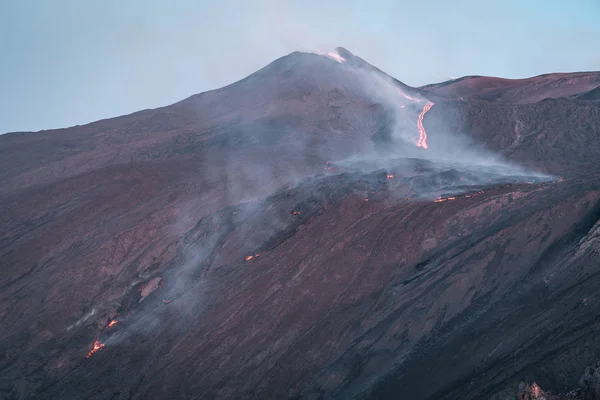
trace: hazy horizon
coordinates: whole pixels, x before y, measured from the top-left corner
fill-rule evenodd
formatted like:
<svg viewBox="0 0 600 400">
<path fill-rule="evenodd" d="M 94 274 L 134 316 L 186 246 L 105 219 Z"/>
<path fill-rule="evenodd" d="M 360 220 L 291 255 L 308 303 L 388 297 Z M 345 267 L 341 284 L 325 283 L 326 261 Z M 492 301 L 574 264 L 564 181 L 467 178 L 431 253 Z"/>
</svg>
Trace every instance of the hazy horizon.
<svg viewBox="0 0 600 400">
<path fill-rule="evenodd" d="M 4 56 L 0 71 L 0 133 L 62 128 L 171 104 L 194 94 L 221 87 L 242 79 L 280 57 L 294 51 L 319 52 L 341 46 L 410 86 L 419 86 L 469 75 L 483 75 L 510 78 L 524 78 L 552 72 L 600 71 L 600 55 L 592 50 L 600 47 L 600 3 L 594 0 L 580 0 L 575 7 L 561 1 L 487 1 L 466 0 L 459 6 L 439 0 L 422 3 L 389 0 L 353 1 L 332 0 L 328 2 L 259 0 L 250 5 L 228 0 L 217 3 L 186 0 L 164 3 L 154 0 L 133 0 L 123 3 L 113 0 L 97 3 L 89 1 L 57 0 L 52 2 L 7 0 L 0 4 L 0 50 Z"/>
</svg>

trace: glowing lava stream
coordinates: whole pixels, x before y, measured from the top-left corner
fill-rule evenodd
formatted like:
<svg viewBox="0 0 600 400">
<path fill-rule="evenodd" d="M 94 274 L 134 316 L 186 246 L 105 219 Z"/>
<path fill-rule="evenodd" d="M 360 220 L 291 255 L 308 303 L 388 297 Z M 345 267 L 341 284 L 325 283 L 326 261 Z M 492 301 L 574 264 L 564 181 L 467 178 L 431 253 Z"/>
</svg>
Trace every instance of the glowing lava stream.
<svg viewBox="0 0 600 400">
<path fill-rule="evenodd" d="M 456 200 L 456 197 L 449 197 L 445 198 L 439 197 L 438 198 L 433 200 L 433 202 L 439 203 L 442 202 Z"/>
<path fill-rule="evenodd" d="M 416 102 L 420 102 L 422 101 L 418 99 L 410 96 L 405 93 L 400 89 L 398 89 L 399 93 L 404 97 L 409 100 Z"/>
<path fill-rule="evenodd" d="M 425 129 L 423 125 L 423 119 L 425 114 L 430 110 L 434 103 L 428 102 L 423 108 L 419 115 L 417 123 L 417 127 L 419 132 L 419 139 L 416 145 L 417 147 L 421 147 L 428 150 L 427 138 L 427 134 Z"/>
<path fill-rule="evenodd" d="M 425 129 L 423 125 L 423 120 L 424 116 L 431 108 L 435 103 L 431 102 L 427 102 L 424 106 L 418 117 L 417 126 L 419 133 L 419 139 L 415 146 L 425 149 L 428 149 L 427 138 L 427 134 Z M 419 103 L 422 101 L 410 96 L 405 93 L 400 89 L 398 89 L 399 93 L 405 98 L 412 101 Z M 403 104 L 400 108 L 404 108 Z"/>
<path fill-rule="evenodd" d="M 254 255 L 249 255 L 245 257 L 245 261 L 250 261 L 259 257 L 264 253 L 258 253 Z"/>
<path fill-rule="evenodd" d="M 108 328 L 109 328 L 117 324 L 118 322 L 117 320 L 113 320 L 105 327 Z"/>
<path fill-rule="evenodd" d="M 433 202 L 438 203 L 455 200 L 458 198 L 456 196 L 448 197 L 444 197 L 439 197 L 433 200 Z M 465 195 L 464 196 L 465 198 L 469 198 L 481 195 L 482 194 L 486 192 L 482 191 L 478 191 L 478 192 Z"/>
<path fill-rule="evenodd" d="M 93 345 L 93 347 L 89 352 L 86 357 L 87 358 L 89 358 L 98 351 L 105 347 L 105 344 L 99 342 L 101 341 L 97 340 L 96 340 Z"/>
</svg>

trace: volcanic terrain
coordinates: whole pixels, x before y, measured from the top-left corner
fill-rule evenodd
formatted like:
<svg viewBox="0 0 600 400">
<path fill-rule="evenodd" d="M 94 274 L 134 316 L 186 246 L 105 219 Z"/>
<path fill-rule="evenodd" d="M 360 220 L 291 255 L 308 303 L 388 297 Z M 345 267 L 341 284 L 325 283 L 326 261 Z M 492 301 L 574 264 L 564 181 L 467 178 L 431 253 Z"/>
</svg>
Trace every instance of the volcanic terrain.
<svg viewBox="0 0 600 400">
<path fill-rule="evenodd" d="M 71 128 L 0 135 L 0 398 L 5 399 L 286 399 L 511 399 L 548 392 L 563 393 L 576 389 L 600 355 L 600 73 L 549 74 L 520 81 L 474 76 L 414 89 L 340 47 L 329 54 L 290 53 L 233 85 L 193 96 L 169 106 Z"/>
</svg>

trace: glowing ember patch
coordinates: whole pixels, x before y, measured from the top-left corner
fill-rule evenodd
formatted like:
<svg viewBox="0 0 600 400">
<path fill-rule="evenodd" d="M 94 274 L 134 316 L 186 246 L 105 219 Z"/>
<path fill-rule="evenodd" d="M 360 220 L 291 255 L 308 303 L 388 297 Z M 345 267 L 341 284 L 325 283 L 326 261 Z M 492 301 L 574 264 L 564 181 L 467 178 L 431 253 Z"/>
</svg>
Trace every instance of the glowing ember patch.
<svg viewBox="0 0 600 400">
<path fill-rule="evenodd" d="M 108 328 L 109 328 L 117 324 L 118 322 L 117 320 L 113 320 L 105 327 Z"/>
<path fill-rule="evenodd" d="M 425 115 L 431 108 L 435 104 L 430 102 L 425 105 L 422 110 L 418 117 L 417 126 L 419 133 L 419 139 L 416 146 L 421 148 L 428 149 L 427 138 L 427 134 L 425 129 L 423 125 L 423 119 Z"/>
<path fill-rule="evenodd" d="M 467 195 L 464 196 L 467 198 L 474 197 L 482 194 L 486 192 L 483 191 L 478 191 L 478 192 Z"/>
<path fill-rule="evenodd" d="M 258 253 L 254 255 L 249 255 L 245 257 L 245 261 L 249 261 L 259 257 L 264 253 Z"/>
<path fill-rule="evenodd" d="M 439 198 L 432 200 L 437 203 L 448 201 L 456 200 L 458 198 L 456 197 L 446 197 L 448 198 L 437 197 Z"/>
<path fill-rule="evenodd" d="M 298 211 L 292 211 L 292 213 L 291 211 L 292 215 L 298 215 L 302 214 Z"/>
<path fill-rule="evenodd" d="M 387 179 L 394 179 L 394 175 L 392 174 L 387 174 Z"/>
<path fill-rule="evenodd" d="M 94 343 L 92 348 L 88 353 L 86 357 L 87 358 L 89 358 L 94 354 L 100 350 L 105 347 L 105 344 L 99 342 L 99 340 L 96 340 Z"/>
</svg>

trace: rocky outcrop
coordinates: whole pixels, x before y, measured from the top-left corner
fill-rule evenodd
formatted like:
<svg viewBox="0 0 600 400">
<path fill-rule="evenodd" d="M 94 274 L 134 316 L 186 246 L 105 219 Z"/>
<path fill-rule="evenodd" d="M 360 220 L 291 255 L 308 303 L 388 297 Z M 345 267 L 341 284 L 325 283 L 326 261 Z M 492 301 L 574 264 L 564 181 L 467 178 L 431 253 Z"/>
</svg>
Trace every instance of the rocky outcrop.
<svg viewBox="0 0 600 400">
<path fill-rule="evenodd" d="M 600 364 L 597 363 L 593 366 L 587 367 L 584 374 L 580 379 L 578 388 L 567 393 L 559 395 L 554 395 L 543 391 L 536 383 L 530 384 L 520 383 L 519 390 L 518 400 L 596 400 L 600 398 Z"/>
</svg>

